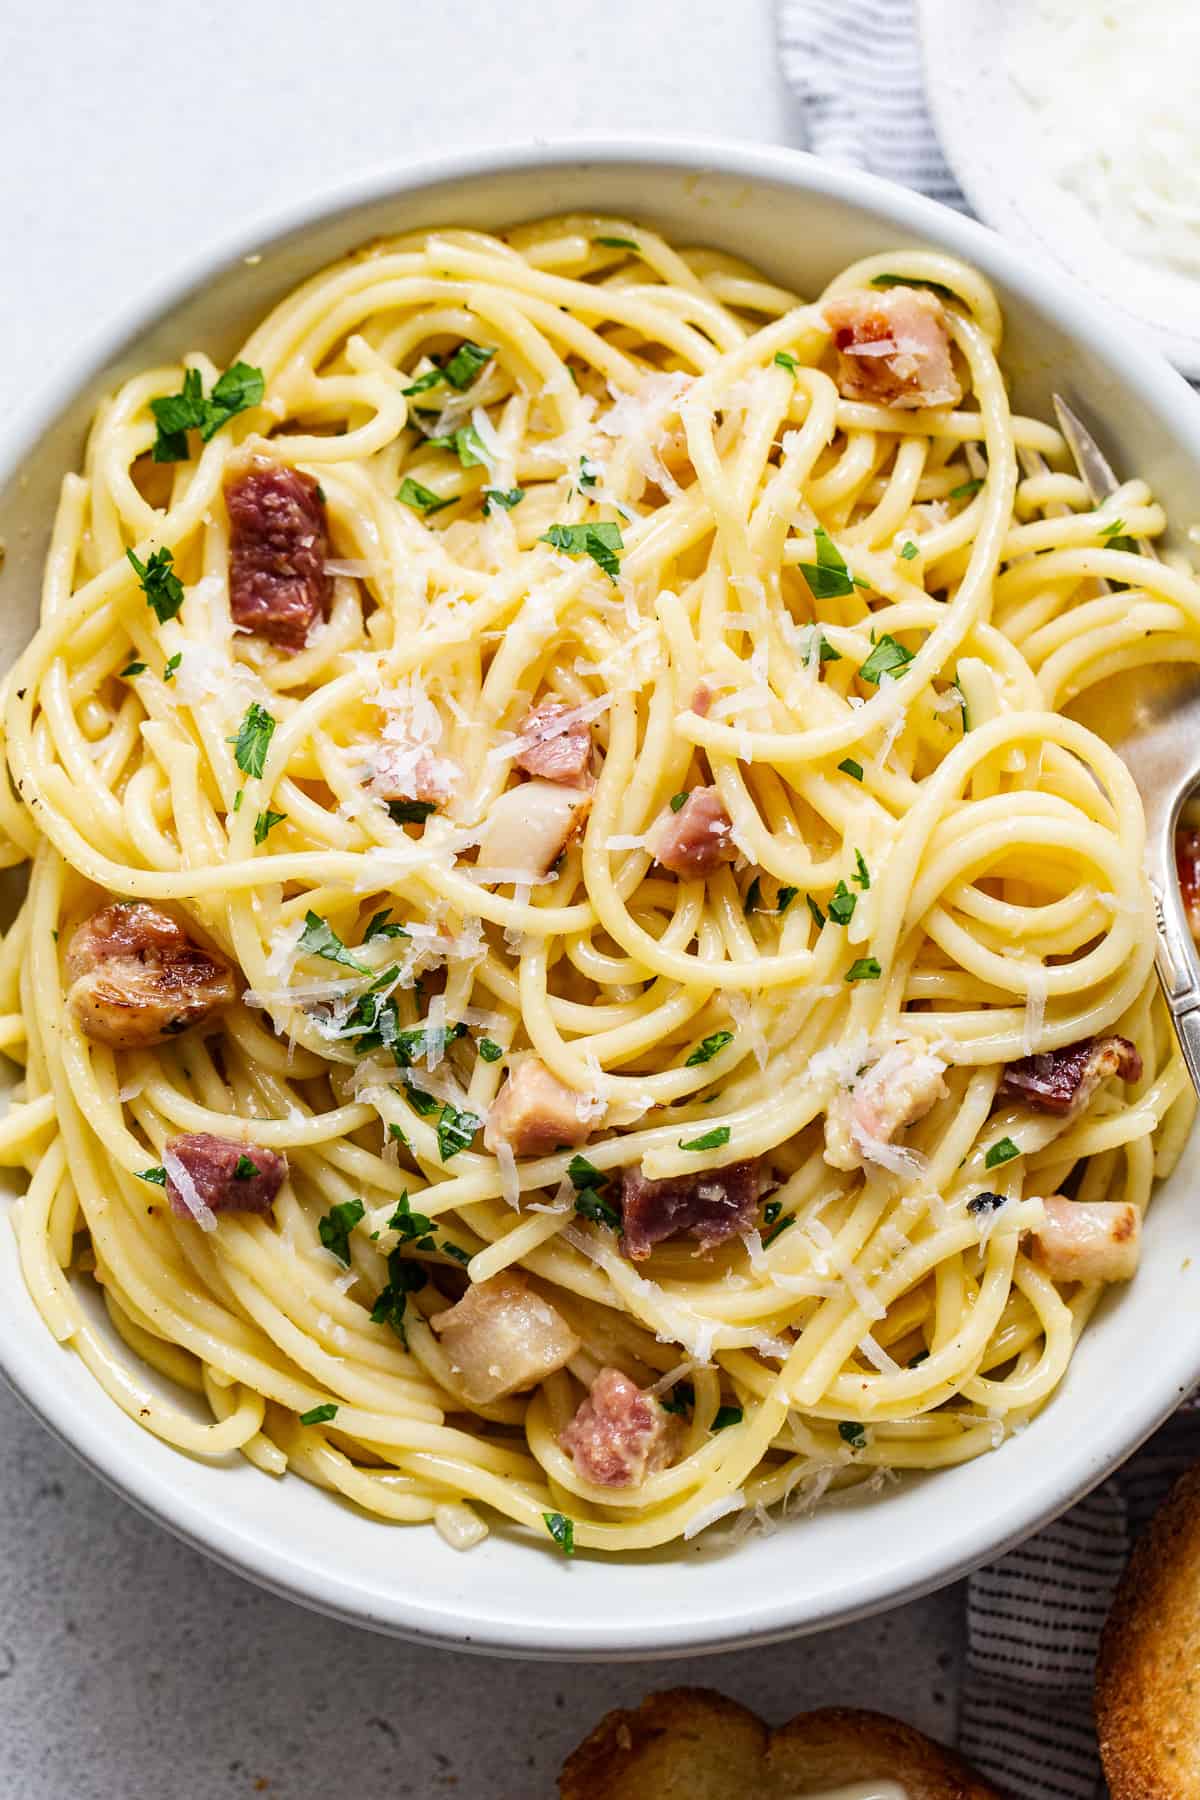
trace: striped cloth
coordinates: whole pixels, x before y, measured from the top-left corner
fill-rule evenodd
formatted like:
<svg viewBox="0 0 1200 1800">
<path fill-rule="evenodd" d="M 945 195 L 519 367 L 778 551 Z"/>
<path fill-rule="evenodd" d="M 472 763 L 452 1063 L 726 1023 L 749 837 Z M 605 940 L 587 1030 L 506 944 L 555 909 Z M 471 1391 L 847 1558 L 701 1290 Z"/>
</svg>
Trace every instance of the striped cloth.
<svg viewBox="0 0 1200 1800">
<path fill-rule="evenodd" d="M 1192 1400 L 1118 1474 L 1055 1523 L 968 1581 L 968 1653 L 961 1700 L 960 1743 L 963 1753 L 1015 1800 L 1095 1800 L 1104 1792 L 1092 1719 L 1094 1668 L 1100 1632 L 1133 1540 L 1178 1476 L 1200 1456 L 1200 1402 Z M 778 45 L 785 78 L 803 101 L 809 148 L 820 156 L 866 169 L 964 211 L 967 206 L 942 154 L 926 105 L 912 0 L 777 0 Z"/>
</svg>

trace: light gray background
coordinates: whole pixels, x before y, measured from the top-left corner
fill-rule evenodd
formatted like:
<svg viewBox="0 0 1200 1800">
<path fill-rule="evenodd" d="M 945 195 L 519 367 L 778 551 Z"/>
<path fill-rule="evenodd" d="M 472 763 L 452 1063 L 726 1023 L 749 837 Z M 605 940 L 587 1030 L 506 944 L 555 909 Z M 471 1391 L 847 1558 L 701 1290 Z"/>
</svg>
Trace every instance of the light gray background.
<svg viewBox="0 0 1200 1800">
<path fill-rule="evenodd" d="M 799 143 L 802 125 L 775 71 L 770 0 L 344 0 L 335 8 L 304 0 L 105 0 L 34 0 L 4 9 L 0 61 L 0 193 L 4 201 L 0 283 L 0 409 L 16 408 L 81 338 L 138 289 L 238 222 L 372 168 L 472 141 L 521 141 L 576 130 L 712 133 Z M 215 1800 L 265 1793 L 273 1800 L 324 1800 L 348 1784 L 375 1795 L 530 1800 L 552 1796 L 559 1762 L 608 1706 L 633 1703 L 650 1687 L 694 1680 L 719 1686 L 777 1721 L 806 1706 L 833 1701 L 875 1705 L 949 1737 L 961 1637 L 958 1589 L 873 1621 L 787 1646 L 671 1665 L 547 1667 L 414 1649 L 312 1616 L 211 1566 L 114 1499 L 0 1390 L 0 1800 Z"/>
</svg>

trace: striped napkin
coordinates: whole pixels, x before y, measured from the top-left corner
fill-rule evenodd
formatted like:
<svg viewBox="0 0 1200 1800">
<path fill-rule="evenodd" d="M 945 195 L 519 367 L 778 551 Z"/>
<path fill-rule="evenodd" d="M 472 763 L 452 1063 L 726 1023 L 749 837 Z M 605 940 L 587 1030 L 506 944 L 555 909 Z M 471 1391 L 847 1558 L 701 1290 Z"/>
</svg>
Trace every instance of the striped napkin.
<svg viewBox="0 0 1200 1800">
<path fill-rule="evenodd" d="M 1121 1471 L 1061 1519 L 968 1580 L 968 1653 L 961 1700 L 960 1746 L 969 1759 L 1015 1800 L 1095 1800 L 1104 1792 L 1092 1718 L 1094 1668 L 1100 1632 L 1134 1538 L 1180 1474 L 1200 1457 L 1200 1400 L 1189 1401 Z M 869 170 L 965 212 L 967 206 L 944 158 L 926 106 L 921 59 L 911 0 L 777 0 L 778 45 L 785 78 L 803 101 L 809 148 L 818 155 Z"/>
</svg>

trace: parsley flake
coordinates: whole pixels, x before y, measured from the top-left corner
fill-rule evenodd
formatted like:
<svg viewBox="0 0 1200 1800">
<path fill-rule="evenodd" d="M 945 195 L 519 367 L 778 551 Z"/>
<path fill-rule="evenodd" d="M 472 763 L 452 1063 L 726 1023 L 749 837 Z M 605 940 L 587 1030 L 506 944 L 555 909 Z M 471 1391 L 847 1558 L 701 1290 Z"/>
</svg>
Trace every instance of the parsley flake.
<svg viewBox="0 0 1200 1800">
<path fill-rule="evenodd" d="M 765 1249 L 787 1230 L 796 1223 L 796 1214 L 788 1214 L 779 1219 L 768 1233 L 762 1240 Z"/>
<path fill-rule="evenodd" d="M 889 634 L 884 633 L 858 671 L 860 678 L 869 683 L 878 684 L 883 674 L 890 674 L 907 666 L 913 659 L 913 654 Z"/>
<path fill-rule="evenodd" d="M 148 665 L 143 662 L 135 661 L 129 664 L 119 672 L 120 678 L 124 679 L 134 677 L 146 671 Z"/>
<path fill-rule="evenodd" d="M 538 540 L 571 557 L 589 556 L 615 585 L 620 571 L 620 561 L 616 553 L 624 548 L 620 526 L 614 522 L 572 524 L 555 523 Z"/>
<path fill-rule="evenodd" d="M 857 872 L 854 878 L 864 892 L 871 888 L 871 880 L 868 868 L 863 857 L 861 850 L 855 848 L 855 855 Z"/>
<path fill-rule="evenodd" d="M 146 563 L 142 563 L 131 548 L 126 550 L 126 557 L 135 571 L 145 598 L 161 624 L 177 616 L 182 606 L 184 597 L 183 585 L 173 570 L 173 555 L 170 549 L 163 547 L 151 554 Z"/>
<path fill-rule="evenodd" d="M 918 546 L 915 541 L 909 540 L 902 547 L 899 553 L 901 559 L 908 561 L 915 559 L 918 555 Z"/>
<path fill-rule="evenodd" d="M 589 1188 L 600 1188 L 609 1184 L 610 1178 L 580 1153 L 571 1157 L 566 1173 L 577 1191 Z"/>
<path fill-rule="evenodd" d="M 686 803 L 689 797 L 689 790 L 682 790 L 672 796 L 669 803 L 672 812 L 677 814 Z"/>
<path fill-rule="evenodd" d="M 421 1290 L 427 1279 L 425 1272 L 418 1264 L 404 1259 L 397 1248 L 389 1254 L 387 1261 L 389 1280 L 378 1296 L 370 1316 L 371 1323 L 389 1325 L 407 1349 L 407 1337 L 404 1319 L 408 1294 Z"/>
<path fill-rule="evenodd" d="M 404 504 L 426 516 L 430 515 L 454 504 L 459 496 L 443 498 L 410 477 L 405 477 L 395 497 Z"/>
<path fill-rule="evenodd" d="M 855 983 L 866 980 L 877 980 L 881 977 L 882 971 L 881 966 L 875 958 L 870 957 L 856 960 L 847 972 L 844 978 L 845 983 Z"/>
<path fill-rule="evenodd" d="M 883 273 L 871 278 L 871 287 L 884 289 L 900 286 L 928 289 L 946 299 L 955 300 L 957 296 L 951 288 L 934 280 L 929 280 L 892 273 Z"/>
<path fill-rule="evenodd" d="M 255 1162 L 243 1152 L 239 1157 L 233 1172 L 234 1179 L 241 1180 L 248 1180 L 257 1177 L 260 1172 Z"/>
<path fill-rule="evenodd" d="M 828 914 L 838 925 L 847 926 L 852 918 L 856 907 L 857 896 L 848 890 L 844 882 L 840 879 L 828 904 Z"/>
<path fill-rule="evenodd" d="M 694 1140 L 679 1140 L 679 1147 L 685 1151 L 698 1152 L 722 1148 L 729 1143 L 731 1136 L 731 1128 L 727 1125 L 716 1128 Z"/>
<path fill-rule="evenodd" d="M 258 814 L 256 818 L 253 830 L 254 844 L 259 845 L 263 844 L 271 830 L 278 824 L 284 821 L 287 817 L 286 813 L 267 810 Z"/>
<path fill-rule="evenodd" d="M 302 1425 L 309 1426 L 327 1423 L 333 1420 L 337 1415 L 339 1408 L 335 1403 L 322 1403 L 306 1412 L 299 1415 L 299 1421 Z"/>
<path fill-rule="evenodd" d="M 985 1157 L 985 1168 L 991 1169 L 1013 1160 L 1021 1155 L 1021 1151 L 1011 1138 L 1006 1136 L 995 1143 L 987 1150 Z"/>
<path fill-rule="evenodd" d="M 166 1172 L 164 1167 L 156 1166 L 137 1172 L 137 1178 L 142 1180 L 165 1188 L 166 1182 Z"/>
<path fill-rule="evenodd" d="M 813 595 L 818 600 L 846 596 L 853 593 L 855 584 L 844 559 L 834 543 L 822 527 L 818 526 L 814 534 L 817 560 L 815 564 L 799 563 L 799 568 Z"/>
<path fill-rule="evenodd" d="M 442 1107 L 436 1130 L 440 1158 L 444 1164 L 461 1151 L 469 1147 L 484 1121 L 468 1111 L 458 1111 L 448 1103 Z"/>
<path fill-rule="evenodd" d="M 781 886 L 778 890 L 777 895 L 776 910 L 778 916 L 785 913 L 792 902 L 797 896 L 800 890 L 793 886 Z"/>
<path fill-rule="evenodd" d="M 749 914 L 758 910 L 761 900 L 761 879 L 757 874 L 750 883 L 743 901 L 743 912 Z"/>
<path fill-rule="evenodd" d="M 733 1039 L 733 1033 L 728 1030 L 720 1030 L 706 1037 L 688 1057 L 685 1062 L 684 1067 L 692 1067 L 706 1064 L 719 1054 Z"/>
<path fill-rule="evenodd" d="M 501 1060 L 504 1054 L 502 1047 L 492 1039 L 485 1037 L 478 1041 L 478 1054 L 485 1063 L 493 1063 Z"/>
<path fill-rule="evenodd" d="M 847 774 L 857 781 L 862 782 L 864 773 L 862 765 L 853 759 L 847 758 L 837 765 L 839 771 Z"/>
<path fill-rule="evenodd" d="M 182 388 L 179 394 L 154 398 L 149 404 L 158 429 L 152 452 L 154 462 L 172 462 L 186 460 L 188 455 L 187 432 L 198 429 L 203 442 L 209 441 L 222 426 L 239 413 L 261 403 L 265 387 L 263 370 L 238 360 L 218 378 L 208 397 L 204 397 L 200 370 L 186 370 Z"/>
<path fill-rule="evenodd" d="M 569 1517 L 557 1512 L 544 1512 L 542 1516 L 548 1531 L 565 1556 L 570 1557 L 574 1555 L 574 1523 Z"/>
<path fill-rule="evenodd" d="M 973 497 L 984 487 L 984 478 L 973 478 L 953 488 L 949 493 L 949 499 L 961 499 Z"/>
<path fill-rule="evenodd" d="M 389 923 L 391 908 L 386 908 L 374 914 L 364 930 L 363 939 L 364 944 L 378 937 L 387 938 L 406 938 L 411 935 L 404 927 L 397 923 Z"/>
<path fill-rule="evenodd" d="M 372 970 L 353 956 L 340 938 L 325 921 L 309 909 L 305 916 L 304 928 L 298 941 L 298 949 L 348 967 L 361 974 L 373 974 Z"/>
<path fill-rule="evenodd" d="M 597 236 L 592 240 L 596 244 L 608 248 L 626 249 L 633 252 L 640 252 L 640 245 L 634 240 L 616 236 Z"/>
<path fill-rule="evenodd" d="M 742 1422 L 744 1414 L 741 1406 L 723 1405 L 717 1409 L 710 1430 L 716 1432 L 738 1423 Z"/>
<path fill-rule="evenodd" d="M 497 507 L 510 511 L 519 505 L 525 496 L 525 490 L 518 486 L 507 490 L 486 486 L 483 491 L 483 515 L 488 518 Z"/>
<path fill-rule="evenodd" d="M 275 718 L 257 702 L 252 702 L 243 718 L 236 737 L 225 740 L 235 745 L 235 762 L 245 775 L 257 778 L 262 776 L 276 724 Z"/>
<path fill-rule="evenodd" d="M 595 1188 L 585 1187 L 576 1194 L 574 1208 L 577 1215 L 615 1231 L 621 1227 L 621 1217 L 616 1207 L 604 1198 Z"/>
<path fill-rule="evenodd" d="M 347 1267 L 350 1261 L 349 1237 L 354 1228 L 364 1216 L 365 1209 L 361 1198 L 334 1204 L 328 1213 L 318 1220 L 318 1234 L 320 1243 Z"/>
<path fill-rule="evenodd" d="M 811 895 L 807 895 L 806 900 L 808 908 L 818 931 L 822 930 L 826 924 L 825 914 Z"/>
<path fill-rule="evenodd" d="M 785 351 L 777 351 L 774 355 L 773 361 L 775 365 L 780 366 L 795 376 L 799 366 L 798 359 Z"/>
<path fill-rule="evenodd" d="M 396 1231 L 403 1242 L 424 1237 L 432 1231 L 433 1226 L 429 1216 L 411 1211 L 408 1193 L 404 1191 L 401 1196 L 393 1213 L 388 1222 L 388 1229 Z"/>
<path fill-rule="evenodd" d="M 177 652 L 168 659 L 164 667 L 163 680 L 170 683 L 182 663 L 182 652 Z"/>
<path fill-rule="evenodd" d="M 496 350 L 465 340 L 441 369 L 445 380 L 458 391 L 464 391 L 472 385 L 485 367 L 496 356 Z"/>
</svg>

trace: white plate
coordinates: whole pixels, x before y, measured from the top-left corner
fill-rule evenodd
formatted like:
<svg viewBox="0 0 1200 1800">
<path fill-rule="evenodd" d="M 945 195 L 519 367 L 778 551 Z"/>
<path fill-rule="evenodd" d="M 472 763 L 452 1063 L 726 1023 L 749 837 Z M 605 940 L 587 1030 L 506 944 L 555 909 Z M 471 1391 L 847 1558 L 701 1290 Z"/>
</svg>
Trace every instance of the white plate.
<svg viewBox="0 0 1200 1800">
<path fill-rule="evenodd" d="M 430 1528 L 381 1524 L 293 1476 L 274 1481 L 237 1458 L 216 1466 L 186 1457 L 141 1430 L 105 1396 L 73 1353 L 55 1344 L 27 1298 L 10 1232 L 0 1229 L 0 1368 L 45 1424 L 117 1491 L 193 1545 L 271 1589 L 355 1622 L 429 1642 L 554 1658 L 668 1655 L 775 1639 L 848 1619 L 924 1593 L 994 1555 L 1068 1506 L 1138 1445 L 1200 1376 L 1200 1212 L 1189 1158 L 1154 1201 L 1137 1281 L 1107 1299 L 1088 1329 L 1065 1382 L 1044 1414 L 993 1456 L 844 1503 L 723 1552 L 694 1544 L 618 1560 L 581 1554 L 571 1563 L 503 1529 L 467 1556 L 450 1551 Z M 9 549 L 0 577 L 0 666 L 6 665 L 34 628 L 40 567 L 59 478 L 78 464 L 86 422 L 99 396 L 132 369 L 200 347 L 222 363 L 266 308 L 324 263 L 376 235 L 447 222 L 492 227 L 561 210 L 595 208 L 646 216 L 683 241 L 719 244 L 808 293 L 862 254 L 914 243 L 943 247 L 974 261 L 997 283 L 1008 318 L 1007 360 L 1021 403 L 1045 411 L 1050 385 L 1063 386 L 1127 469 L 1148 476 L 1177 520 L 1190 521 L 1200 485 L 1200 403 L 1161 359 L 1139 348 L 1069 283 L 1053 279 L 995 234 L 902 190 L 792 152 L 713 143 L 647 141 L 468 152 L 373 179 L 248 231 L 138 302 L 18 420 L 0 422 L 0 533 Z"/>
<path fill-rule="evenodd" d="M 1200 284 L 1130 256 L 1113 245 L 1094 216 L 1078 200 L 1048 179 L 1040 159 L 1029 107 L 1007 74 L 1008 37 L 1028 0 L 916 0 L 930 110 L 945 154 L 975 213 L 1018 245 L 1034 249 L 1097 293 L 1134 329 L 1145 332 L 1184 374 L 1200 378 Z M 1114 140 L 1137 125 L 1117 118 L 1112 121 Z M 1083 7 L 1099 0 L 1078 0 Z"/>
</svg>

